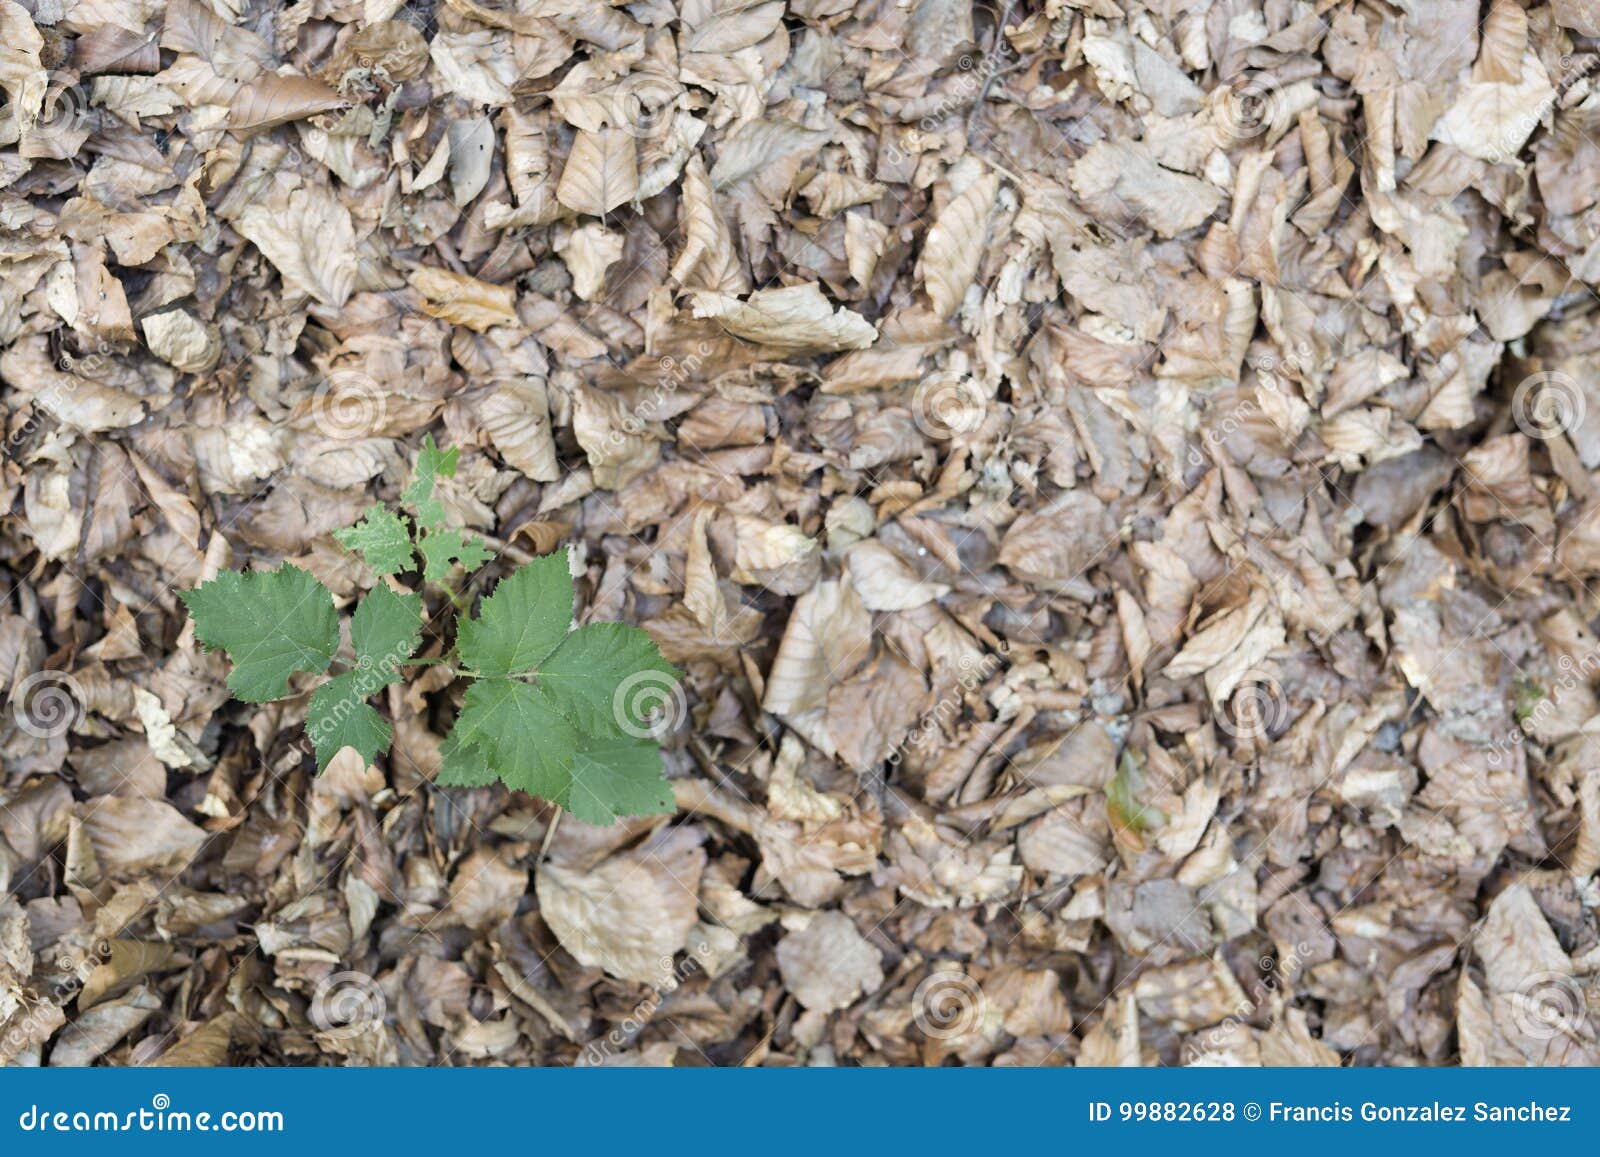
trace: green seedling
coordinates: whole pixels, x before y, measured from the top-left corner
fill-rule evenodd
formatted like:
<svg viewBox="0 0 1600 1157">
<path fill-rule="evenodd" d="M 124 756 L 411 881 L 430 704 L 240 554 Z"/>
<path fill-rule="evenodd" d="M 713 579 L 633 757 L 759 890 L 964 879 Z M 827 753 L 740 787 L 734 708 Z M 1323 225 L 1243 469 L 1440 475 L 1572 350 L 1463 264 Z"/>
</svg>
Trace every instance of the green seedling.
<svg viewBox="0 0 1600 1157">
<path fill-rule="evenodd" d="M 472 616 L 471 602 L 447 584 L 453 574 L 471 572 L 494 557 L 482 539 L 447 524 L 447 514 L 434 492 L 437 479 L 454 477 L 458 450 L 441 451 L 429 437 L 419 456 L 413 480 L 401 497 L 407 515 L 374 505 L 356 525 L 335 535 L 340 543 L 360 556 L 379 579 L 348 618 L 353 661 L 314 687 L 305 723 L 320 772 L 347 745 L 369 762 L 389 748 L 393 729 L 367 699 L 402 679 L 406 667 L 446 662 L 467 682 L 459 714 L 442 747 L 442 786 L 486 786 L 496 781 L 555 803 L 587 823 L 605 825 L 622 816 L 670 813 L 675 808 L 659 748 L 663 707 L 671 717 L 680 704 L 679 676 L 644 630 L 623 623 L 593 623 L 574 629 L 575 592 L 566 549 L 530 560 L 500 582 Z M 226 683 L 240 700 L 257 703 L 289 697 L 293 674 L 329 674 L 341 649 L 341 620 L 331 592 L 310 574 L 286 563 L 273 571 L 228 571 L 182 595 L 202 646 L 225 651 L 234 665 Z M 422 593 L 392 588 L 389 579 L 410 574 L 443 588 L 457 611 L 450 651 L 436 658 L 416 659 L 424 628 Z"/>
</svg>

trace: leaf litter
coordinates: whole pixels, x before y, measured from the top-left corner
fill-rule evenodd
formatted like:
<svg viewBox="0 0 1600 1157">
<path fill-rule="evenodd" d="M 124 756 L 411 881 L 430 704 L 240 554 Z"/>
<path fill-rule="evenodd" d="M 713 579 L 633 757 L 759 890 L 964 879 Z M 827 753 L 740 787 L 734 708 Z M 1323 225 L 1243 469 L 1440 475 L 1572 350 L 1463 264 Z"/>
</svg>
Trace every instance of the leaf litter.
<svg viewBox="0 0 1600 1157">
<path fill-rule="evenodd" d="M 1600 1061 L 1600 762 L 1595 756 L 1600 499 L 1595 282 L 1600 279 L 1599 22 L 1583 3 L 1058 2 L 538 4 L 0 0 L 0 398 L 5 417 L 0 626 L 0 1059 L 13 1064 L 1591 1064 Z M 392 747 L 376 760 L 298 742 L 333 617 L 410 562 L 383 513 L 400 501 L 426 526 L 425 567 L 475 598 L 520 564 L 570 544 L 579 576 L 578 623 L 637 623 L 686 677 L 662 733 L 678 814 L 589 827 L 532 796 L 436 784 L 465 686 L 439 665 L 410 668 L 373 700 Z M 231 569 L 313 577 L 338 607 L 268 606 L 284 645 L 242 674 L 196 637 L 177 595 Z M 426 435 L 460 451 L 454 474 L 406 489 Z M 450 601 L 428 590 L 422 654 L 443 654 Z M 240 703 L 241 690 L 296 692 L 279 704 Z"/>
</svg>

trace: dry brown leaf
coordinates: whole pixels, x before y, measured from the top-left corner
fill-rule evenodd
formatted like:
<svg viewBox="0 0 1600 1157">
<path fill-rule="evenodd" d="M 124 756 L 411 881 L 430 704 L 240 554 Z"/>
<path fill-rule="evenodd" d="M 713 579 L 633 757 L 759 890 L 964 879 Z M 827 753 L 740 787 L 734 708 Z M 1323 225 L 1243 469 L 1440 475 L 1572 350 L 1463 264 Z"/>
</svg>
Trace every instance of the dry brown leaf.
<svg viewBox="0 0 1600 1157">
<path fill-rule="evenodd" d="M 241 87 L 230 101 L 229 127 L 235 131 L 262 129 L 302 119 L 345 106 L 348 102 L 336 91 L 319 80 L 296 74 L 281 75 L 268 73 Z"/>
<path fill-rule="evenodd" d="M 421 296 L 421 309 L 431 316 L 481 332 L 496 326 L 515 326 L 520 323 L 516 310 L 516 295 L 513 288 L 488 283 L 467 275 L 431 266 L 415 268 L 408 276 L 409 285 Z"/>
<path fill-rule="evenodd" d="M 673 956 L 685 946 L 696 920 L 697 892 L 705 861 L 699 834 L 688 828 L 670 829 L 638 850 L 612 857 L 589 871 L 569 871 L 550 861 L 542 866 L 535 879 L 541 914 L 567 951 L 585 965 L 599 967 L 618 978 L 659 985 L 674 974 Z"/>
<path fill-rule="evenodd" d="M 741 300 L 723 293 L 699 292 L 693 294 L 695 317 L 716 319 L 727 332 L 743 339 L 794 352 L 816 352 L 869 348 L 877 338 L 877 331 L 863 316 L 844 308 L 835 310 L 815 282 L 778 289 L 760 290 Z"/>
<path fill-rule="evenodd" d="M 929 229 L 919 264 L 919 272 L 935 312 L 939 317 L 948 317 L 958 308 L 976 273 L 985 251 L 989 217 L 999 190 L 999 177 L 992 173 L 984 173 L 947 204 Z"/>
<path fill-rule="evenodd" d="M 622 128 L 609 128 L 596 131 L 580 131 L 574 140 L 556 190 L 557 201 L 576 212 L 602 217 L 632 199 L 640 191 L 635 137 Z"/>
<path fill-rule="evenodd" d="M 286 285 L 326 305 L 344 306 L 353 291 L 356 272 L 354 227 L 349 211 L 326 187 L 309 184 L 286 192 L 277 185 L 266 199 L 248 203 L 234 220 L 234 226 L 278 269 Z"/>
</svg>

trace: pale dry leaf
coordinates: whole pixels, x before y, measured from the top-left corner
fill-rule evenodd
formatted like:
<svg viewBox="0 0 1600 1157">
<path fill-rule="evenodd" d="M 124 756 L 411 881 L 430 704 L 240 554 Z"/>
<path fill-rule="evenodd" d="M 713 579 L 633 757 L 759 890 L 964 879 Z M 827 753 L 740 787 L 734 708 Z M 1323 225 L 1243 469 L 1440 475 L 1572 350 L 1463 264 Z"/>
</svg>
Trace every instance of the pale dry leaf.
<svg viewBox="0 0 1600 1157">
<path fill-rule="evenodd" d="M 1496 164 L 1514 158 L 1554 103 L 1555 91 L 1538 56 L 1529 50 L 1521 62 L 1520 78 L 1513 82 L 1469 80 L 1462 83 L 1456 98 L 1434 127 L 1430 138 L 1453 146 L 1469 156 Z"/>
<path fill-rule="evenodd" d="M 882 953 L 862 936 L 851 919 L 841 912 L 827 911 L 814 915 L 803 929 L 787 934 L 778 944 L 776 955 L 785 986 L 805 1008 L 829 1012 L 847 1007 L 862 996 L 876 991 L 883 984 Z"/>
<path fill-rule="evenodd" d="M 581 387 L 573 398 L 572 421 L 573 434 L 586 454 L 595 486 L 610 490 L 620 489 L 652 467 L 661 455 L 661 443 L 649 434 L 644 422 L 615 395 Z"/>
<path fill-rule="evenodd" d="M 782 0 L 685 0 L 679 11 L 684 28 L 683 47 L 688 52 L 730 54 L 762 42 L 780 26 L 786 8 Z"/>
<path fill-rule="evenodd" d="M 866 213 L 849 213 L 845 219 L 845 242 L 849 274 L 859 285 L 866 286 L 872 281 L 879 259 L 883 256 L 889 232 L 886 227 Z"/>
<path fill-rule="evenodd" d="M 275 186 L 271 197 L 247 204 L 234 220 L 234 227 L 277 268 L 287 286 L 326 305 L 343 307 L 353 291 L 357 266 L 355 229 L 349 211 L 330 190 L 320 185 L 307 185 L 286 192 Z"/>
<path fill-rule="evenodd" d="M 623 257 L 624 234 L 607 229 L 597 222 L 589 222 L 558 239 L 554 248 L 561 256 L 573 279 L 573 292 L 583 301 L 593 301 L 603 297 L 606 286 L 606 271 Z"/>
<path fill-rule="evenodd" d="M 516 310 L 516 293 L 512 287 L 492 284 L 467 275 L 432 266 L 419 266 L 408 275 L 409 284 L 420 296 L 421 309 L 431 316 L 481 332 L 496 326 L 517 326 L 520 322 Z"/>
<path fill-rule="evenodd" d="M 1473 70 L 1474 82 L 1515 84 L 1520 80 L 1522 62 L 1528 47 L 1528 20 L 1526 11 L 1514 0 L 1494 0 L 1483 23 L 1479 54 Z"/>
<path fill-rule="evenodd" d="M 609 128 L 596 131 L 580 131 L 574 140 L 556 190 L 557 201 L 578 213 L 601 217 L 631 200 L 639 191 L 636 140 L 625 129 Z"/>
<path fill-rule="evenodd" d="M 999 190 L 999 177 L 992 173 L 985 173 L 948 202 L 928 231 L 919 264 L 919 272 L 935 313 L 941 317 L 948 317 L 957 309 L 974 278 L 985 251 L 984 243 L 988 232 L 988 219 Z"/>
<path fill-rule="evenodd" d="M 618 978 L 659 985 L 674 974 L 673 956 L 684 947 L 696 922 L 698 888 L 706 860 L 698 833 L 687 827 L 668 830 L 639 849 L 611 857 L 588 871 L 568 870 L 551 861 L 541 865 L 535 880 L 541 915 L 565 949 L 582 964 L 599 967 Z"/>
<path fill-rule="evenodd" d="M 821 561 L 820 544 L 797 528 L 786 523 L 773 523 L 751 516 L 740 516 L 735 519 L 737 541 L 731 578 L 736 582 L 762 586 L 778 594 L 797 595 L 812 589 L 820 573 Z"/>
<path fill-rule="evenodd" d="M 823 581 L 799 597 L 791 610 L 783 638 L 767 678 L 763 709 L 774 714 L 791 714 L 823 707 L 830 683 L 850 674 L 870 656 L 871 619 L 851 585 L 835 581 Z"/>
<path fill-rule="evenodd" d="M 820 352 L 869 348 L 878 337 L 875 327 L 859 314 L 844 308 L 834 309 L 815 282 L 790 287 L 757 291 L 743 300 L 722 293 L 700 292 L 692 294 L 696 318 L 714 318 L 727 332 L 741 338 L 793 352 Z"/>
<path fill-rule="evenodd" d="M 5 46 L 0 51 L 0 87 L 8 96 L 8 115 L 14 135 L 32 128 L 43 106 L 49 86 L 48 74 L 40 57 L 46 43 L 28 10 L 12 0 L 0 0 L 0 42 Z"/>
<path fill-rule="evenodd" d="M 214 367 L 220 358 L 222 350 L 220 335 L 215 326 L 207 326 L 185 310 L 175 309 L 144 317 L 140 323 L 148 348 L 161 359 L 184 373 L 202 374 Z"/>
<path fill-rule="evenodd" d="M 684 247 L 671 271 L 671 276 L 686 288 L 713 290 L 722 293 L 737 295 L 746 291 L 749 287 L 728 227 L 718 208 L 716 197 L 702 159 L 697 155 L 690 158 L 685 168 L 680 208 L 680 229 L 685 238 Z"/>
<path fill-rule="evenodd" d="M 529 377 L 497 384 L 478 406 L 478 414 L 485 432 L 502 458 L 533 481 L 552 482 L 560 478 L 560 470 L 552 431 L 547 389 L 541 379 Z"/>
<path fill-rule="evenodd" d="M 949 585 L 925 581 L 918 577 L 900 557 L 876 540 L 866 540 L 851 548 L 846 555 L 849 581 L 860 597 L 863 606 L 870 611 L 902 611 L 915 609 L 950 593 Z"/>
<path fill-rule="evenodd" d="M 174 872 L 186 866 L 198 852 L 206 837 L 205 833 L 165 801 L 112 796 L 88 800 L 79 807 L 81 822 L 99 863 L 109 872 L 129 875 L 142 872 Z"/>
</svg>

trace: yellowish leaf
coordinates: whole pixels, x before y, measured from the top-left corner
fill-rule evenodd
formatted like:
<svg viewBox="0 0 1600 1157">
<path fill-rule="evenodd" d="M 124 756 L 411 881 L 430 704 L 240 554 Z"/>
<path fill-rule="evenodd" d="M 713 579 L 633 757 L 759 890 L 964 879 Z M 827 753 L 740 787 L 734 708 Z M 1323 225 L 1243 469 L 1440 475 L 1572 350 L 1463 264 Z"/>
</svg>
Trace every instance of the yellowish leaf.
<svg viewBox="0 0 1600 1157">
<path fill-rule="evenodd" d="M 490 284 L 469 276 L 438 268 L 425 266 L 413 270 L 408 279 L 411 286 L 422 298 L 421 309 L 428 315 L 481 332 L 495 326 L 520 324 L 515 309 L 515 293 L 511 287 Z"/>
</svg>

